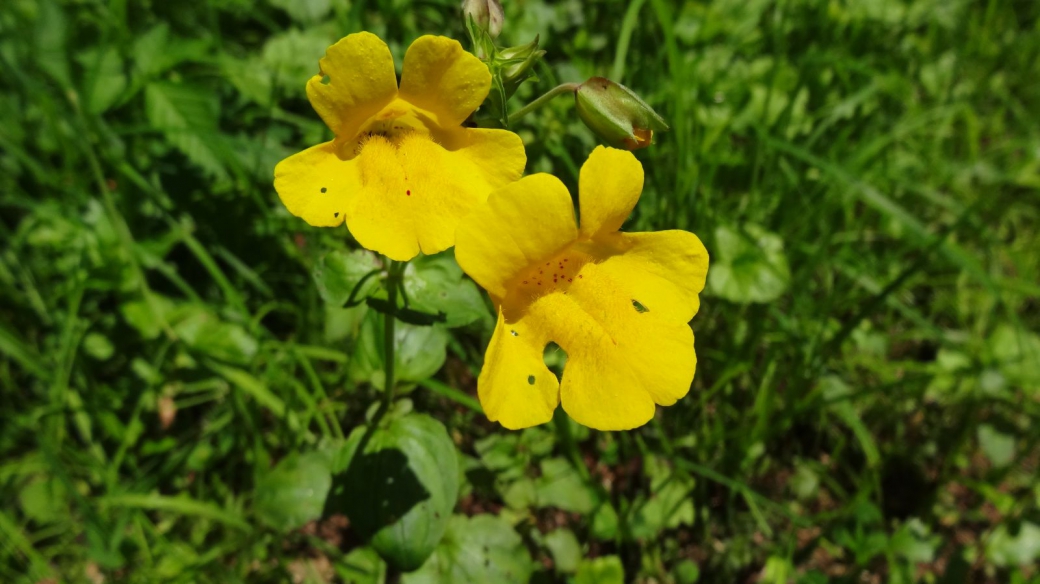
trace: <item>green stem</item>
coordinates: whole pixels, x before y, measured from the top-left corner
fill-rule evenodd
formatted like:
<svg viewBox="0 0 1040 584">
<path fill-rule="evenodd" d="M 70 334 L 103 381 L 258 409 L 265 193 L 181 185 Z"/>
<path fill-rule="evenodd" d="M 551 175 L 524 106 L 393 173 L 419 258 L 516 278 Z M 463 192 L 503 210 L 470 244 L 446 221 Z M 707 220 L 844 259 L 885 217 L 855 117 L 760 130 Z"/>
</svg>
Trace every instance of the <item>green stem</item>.
<svg viewBox="0 0 1040 584">
<path fill-rule="evenodd" d="M 384 366 L 385 372 L 384 391 L 380 417 L 388 412 L 392 404 L 394 391 L 395 343 L 395 330 L 396 314 L 395 316 L 399 280 L 405 264 L 397 262 L 391 260 L 387 271 L 388 275 L 386 283 L 388 304 L 391 308 L 392 312 L 384 314 Z"/>
<path fill-rule="evenodd" d="M 529 113 L 538 109 L 546 104 L 553 98 L 561 94 L 569 92 L 572 93 L 577 91 L 579 84 L 573 83 L 564 83 L 552 89 L 512 114 L 508 118 L 508 123 L 510 126 Z"/>
</svg>

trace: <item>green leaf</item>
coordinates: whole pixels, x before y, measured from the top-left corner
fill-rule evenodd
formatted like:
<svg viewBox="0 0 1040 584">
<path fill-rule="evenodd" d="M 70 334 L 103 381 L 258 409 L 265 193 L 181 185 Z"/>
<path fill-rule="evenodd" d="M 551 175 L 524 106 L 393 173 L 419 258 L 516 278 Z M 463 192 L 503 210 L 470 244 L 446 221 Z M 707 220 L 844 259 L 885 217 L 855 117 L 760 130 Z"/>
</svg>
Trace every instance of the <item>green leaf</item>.
<svg viewBox="0 0 1040 584">
<path fill-rule="evenodd" d="M 163 132 L 167 140 L 190 160 L 214 178 L 227 178 L 227 173 L 224 162 L 227 158 L 222 136 L 217 127 L 219 104 L 216 93 L 192 86 L 165 82 L 152 82 L 145 88 L 145 110 L 148 121 L 154 127 Z"/>
<path fill-rule="evenodd" d="M 352 298 L 356 302 L 364 299 L 379 288 L 378 272 L 380 265 L 375 255 L 367 250 L 356 250 L 349 252 L 338 250 L 328 253 L 319 260 L 313 269 L 312 274 L 320 295 L 326 303 L 340 307 L 344 306 Z"/>
<path fill-rule="evenodd" d="M 556 529 L 545 536 L 545 544 L 553 558 L 555 570 L 564 573 L 575 573 L 583 556 L 580 543 L 574 533 L 568 529 Z"/>
<path fill-rule="evenodd" d="M 987 340 L 987 346 L 992 357 L 1006 377 L 1013 382 L 1034 393 L 1040 389 L 1040 337 L 1029 331 L 1020 329 L 1007 324 L 1001 324 Z"/>
<path fill-rule="evenodd" d="M 111 342 L 105 335 L 95 332 L 91 332 L 84 337 L 82 345 L 85 352 L 92 357 L 100 361 L 108 360 L 113 354 L 115 349 Z"/>
<path fill-rule="evenodd" d="M 328 455 L 320 452 L 311 452 L 300 455 L 291 454 L 283 460 L 258 481 L 254 506 L 258 517 L 269 526 L 282 531 L 290 531 L 320 517 L 331 485 L 331 478 Z"/>
<path fill-rule="evenodd" d="M 331 0 L 270 0 L 270 4 L 286 11 L 292 19 L 305 24 L 316 23 L 321 21 L 328 13 L 331 7 Z"/>
<path fill-rule="evenodd" d="M 465 277 L 450 251 L 432 256 L 421 256 L 409 263 L 404 275 L 403 286 L 411 309 L 432 314 L 442 313 L 446 316 L 445 324 L 450 328 L 464 326 L 490 314 L 485 305 L 481 293 L 473 282 Z"/>
<path fill-rule="evenodd" d="M 353 550 L 343 558 L 337 562 L 335 568 L 338 575 L 345 584 L 383 584 L 386 579 L 387 568 L 385 563 L 376 551 L 369 547 L 361 547 Z"/>
<path fill-rule="evenodd" d="M 1040 557 L 1040 526 L 1030 522 L 1023 522 L 1017 526 L 1017 529 L 1009 529 L 1007 525 L 999 525 L 989 537 L 986 544 L 986 557 L 994 564 L 1000 567 L 1022 566 L 1033 565 Z"/>
<path fill-rule="evenodd" d="M 443 539 L 432 556 L 419 570 L 402 576 L 401 584 L 439 584 L 498 583 L 523 584 L 529 581 L 535 566 L 521 538 L 504 519 L 490 515 L 478 515 L 471 518 L 463 516 L 453 516 Z"/>
<path fill-rule="evenodd" d="M 611 555 L 584 561 L 580 564 L 576 575 L 572 584 L 624 584 L 624 569 L 619 557 Z"/>
<path fill-rule="evenodd" d="M 727 300 L 740 303 L 766 303 L 775 300 L 786 291 L 790 283 L 790 270 L 783 249 L 783 242 L 779 236 L 769 232 L 756 225 L 749 224 L 740 229 L 724 226 L 717 227 L 715 231 L 715 257 L 708 274 L 708 284 L 711 292 Z"/>
<path fill-rule="evenodd" d="M 678 584 L 694 584 L 699 580 L 700 572 L 698 565 L 691 560 L 683 560 L 676 565 L 674 569 L 676 580 Z"/>
<path fill-rule="evenodd" d="M 666 466 L 664 462 L 657 457 L 650 457 L 646 459 L 647 473 L 651 479 L 651 485 L 649 498 L 634 508 L 635 512 L 630 522 L 631 535 L 636 538 L 653 538 L 662 530 L 676 528 L 683 524 L 692 525 L 694 521 L 694 506 L 690 494 L 694 487 L 693 479 L 685 475 L 674 472 Z"/>
<path fill-rule="evenodd" d="M 536 481 L 536 490 L 537 502 L 540 507 L 552 506 L 563 510 L 584 514 L 591 512 L 596 506 L 597 498 L 595 493 L 581 478 L 570 462 L 562 458 L 553 458 L 541 462 L 541 475 Z"/>
<path fill-rule="evenodd" d="M 989 424 L 982 424 L 977 429 L 977 436 L 981 449 L 994 467 L 999 468 L 1005 467 L 1014 461 L 1015 455 L 1015 436 L 1001 432 Z"/>
<path fill-rule="evenodd" d="M 593 515 L 591 530 L 592 537 L 599 540 L 607 541 L 614 540 L 617 535 L 619 527 L 619 518 L 615 509 L 609 502 L 602 502 Z"/>
<path fill-rule="evenodd" d="M 64 483 L 54 478 L 40 475 L 35 477 L 22 487 L 18 496 L 21 507 L 26 516 L 39 523 L 50 523 L 61 519 L 68 513 L 68 494 Z"/>
<path fill-rule="evenodd" d="M 109 47 L 101 52 L 95 50 L 82 53 L 78 59 L 87 71 L 85 76 L 84 93 L 87 108 L 91 113 L 100 114 L 106 111 L 115 104 L 127 86 L 127 79 L 122 58 L 114 47 Z"/>
<path fill-rule="evenodd" d="M 434 550 L 444 533 L 458 494 L 458 463 L 454 446 L 443 425 L 431 417 L 419 413 L 392 418 L 374 431 L 360 452 L 354 452 L 345 472 L 335 477 L 335 487 L 328 503 L 328 509 L 345 513 L 351 521 L 352 528 L 385 558 L 401 570 L 413 570 L 421 566 Z M 366 430 L 358 427 L 351 436 L 352 441 Z"/>
<path fill-rule="evenodd" d="M 430 377 L 439 370 L 446 360 L 449 335 L 447 330 L 439 326 L 420 326 L 397 322 L 395 326 L 395 376 L 399 382 L 418 382 Z M 383 389 L 384 345 L 384 315 L 373 310 L 369 310 L 362 323 L 357 345 L 350 364 L 350 374 L 352 379 L 359 382 L 368 382 L 379 389 Z"/>
<path fill-rule="evenodd" d="M 221 321 L 218 317 L 201 306 L 193 306 L 184 308 L 186 316 L 175 325 L 174 330 L 178 337 L 193 349 L 208 356 L 236 364 L 245 364 L 251 361 L 258 349 L 258 342 L 240 325 Z"/>
</svg>

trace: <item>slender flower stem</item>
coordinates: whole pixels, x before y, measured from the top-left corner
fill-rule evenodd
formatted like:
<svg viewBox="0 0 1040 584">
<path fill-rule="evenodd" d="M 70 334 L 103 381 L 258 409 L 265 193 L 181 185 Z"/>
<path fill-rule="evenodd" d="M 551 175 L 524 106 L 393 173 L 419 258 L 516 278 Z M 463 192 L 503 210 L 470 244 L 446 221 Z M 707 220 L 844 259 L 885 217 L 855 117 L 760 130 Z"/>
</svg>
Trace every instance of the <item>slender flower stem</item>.
<svg viewBox="0 0 1040 584">
<path fill-rule="evenodd" d="M 386 283 L 388 303 L 392 310 L 384 315 L 384 368 L 385 372 L 384 391 L 381 411 L 384 416 L 391 407 L 394 393 L 395 341 L 396 304 L 400 275 L 405 264 L 394 261 L 390 261 L 387 271 L 388 275 Z"/>
<path fill-rule="evenodd" d="M 529 113 L 538 109 L 546 104 L 553 98 L 561 94 L 569 92 L 572 93 L 578 90 L 579 84 L 573 83 L 567 83 L 557 86 L 507 117 L 510 126 Z"/>
</svg>

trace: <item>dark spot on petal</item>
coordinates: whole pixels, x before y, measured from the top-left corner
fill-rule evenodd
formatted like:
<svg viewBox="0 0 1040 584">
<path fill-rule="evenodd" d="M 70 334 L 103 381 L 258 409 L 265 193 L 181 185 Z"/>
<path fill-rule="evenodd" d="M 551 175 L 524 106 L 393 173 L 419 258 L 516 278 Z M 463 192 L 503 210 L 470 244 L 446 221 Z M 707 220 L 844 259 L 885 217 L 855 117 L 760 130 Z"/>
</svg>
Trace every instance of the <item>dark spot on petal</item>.
<svg viewBox="0 0 1040 584">
<path fill-rule="evenodd" d="M 512 336 L 517 337 L 519 336 L 517 332 L 518 331 L 512 330 L 511 329 L 510 333 Z"/>
<path fill-rule="evenodd" d="M 329 76 L 324 74 L 320 82 L 324 85 L 328 85 L 329 84 L 331 80 Z"/>
<path fill-rule="evenodd" d="M 406 190 L 406 195 L 409 196 L 410 196 L 411 192 L 410 190 Z"/>
<path fill-rule="evenodd" d="M 536 380 L 535 376 L 533 375 L 529 375 L 527 379 L 527 381 L 529 384 L 530 385 L 534 385 Z"/>
<path fill-rule="evenodd" d="M 640 313 L 644 313 L 650 311 L 638 301 L 633 298 L 632 304 L 636 311 Z"/>
<path fill-rule="evenodd" d="M 325 193 L 327 192 L 327 188 L 326 187 L 322 187 L 320 190 L 321 193 Z"/>
<path fill-rule="evenodd" d="M 334 217 L 338 218 L 339 214 L 339 212 L 335 212 L 334 215 Z"/>
</svg>

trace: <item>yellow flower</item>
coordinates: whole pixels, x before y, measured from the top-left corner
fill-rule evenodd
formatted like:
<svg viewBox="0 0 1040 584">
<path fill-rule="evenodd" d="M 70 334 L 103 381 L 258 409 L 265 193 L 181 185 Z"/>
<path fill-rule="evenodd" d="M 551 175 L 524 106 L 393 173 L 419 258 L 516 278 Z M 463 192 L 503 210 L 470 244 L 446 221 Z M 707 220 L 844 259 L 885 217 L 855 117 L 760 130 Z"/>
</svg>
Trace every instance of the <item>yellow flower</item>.
<svg viewBox="0 0 1040 584">
<path fill-rule="evenodd" d="M 431 254 L 452 247 L 458 221 L 496 189 L 520 178 L 527 160 L 521 138 L 505 130 L 465 128 L 460 124 L 483 102 L 490 89 L 491 77 L 487 67 L 452 38 L 421 36 L 407 49 L 399 88 L 392 57 L 387 45 L 373 34 L 363 32 L 349 35 L 329 48 L 320 63 L 320 73 L 308 81 L 307 92 L 310 102 L 335 135 L 335 139 L 282 160 L 275 169 L 275 189 L 290 212 L 314 226 L 335 227 L 344 221 L 360 244 L 396 260 L 409 260 L 421 252 Z"/>
<path fill-rule="evenodd" d="M 567 190 L 557 178 L 543 174 L 530 175 L 495 192 L 458 225 L 456 257 L 463 269 L 488 291 L 498 308 L 498 320 L 478 382 L 479 399 L 489 419 L 513 430 L 550 421 L 558 402 L 576 422 L 602 430 L 628 429 L 644 424 L 655 414 L 655 404 L 671 405 L 688 392 L 696 366 L 693 333 L 688 323 L 697 312 L 708 266 L 708 253 L 696 235 L 688 232 L 622 233 L 618 230 L 639 199 L 643 184 L 642 166 L 630 152 L 597 147 L 582 167 L 579 180 L 581 227 L 576 225 L 573 203 Z M 568 355 L 561 383 L 543 362 L 543 351 L 549 342 L 556 342 Z"/>
</svg>

